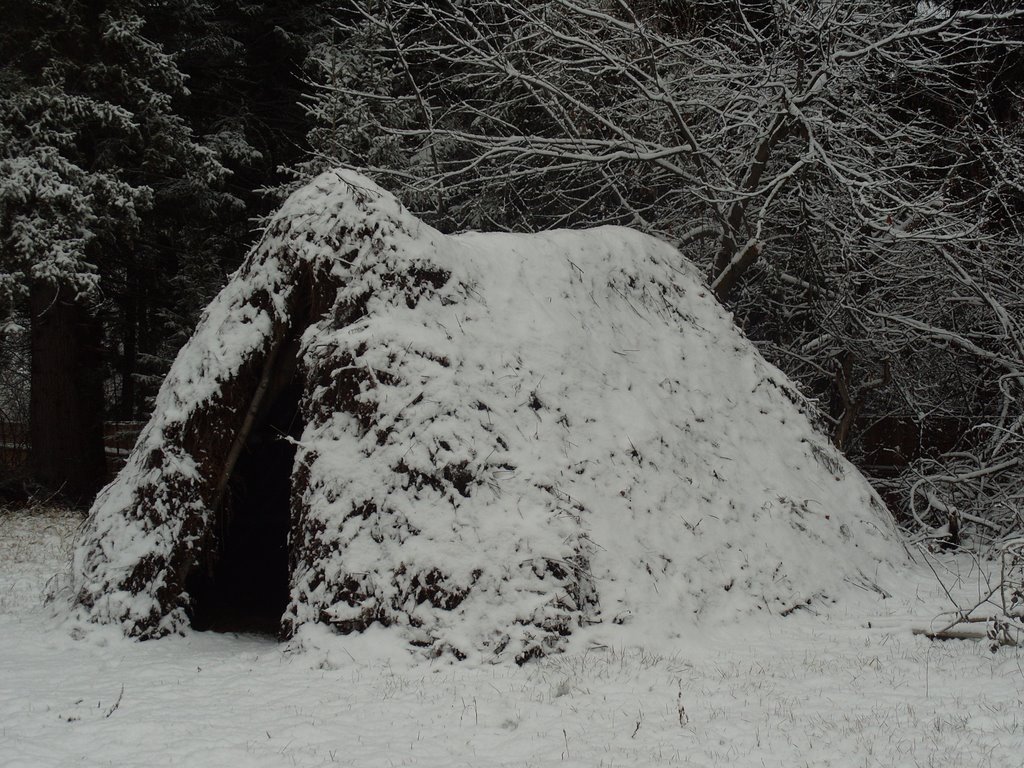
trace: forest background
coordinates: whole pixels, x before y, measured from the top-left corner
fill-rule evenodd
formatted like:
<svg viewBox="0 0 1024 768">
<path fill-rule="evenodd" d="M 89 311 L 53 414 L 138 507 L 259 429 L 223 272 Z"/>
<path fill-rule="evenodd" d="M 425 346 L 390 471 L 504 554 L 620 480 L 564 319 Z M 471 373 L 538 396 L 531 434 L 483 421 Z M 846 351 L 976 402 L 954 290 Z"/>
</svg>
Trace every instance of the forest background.
<svg viewBox="0 0 1024 768">
<path fill-rule="evenodd" d="M 363 169 L 419 215 L 445 232 L 626 224 L 669 240 L 706 272 L 708 285 L 763 352 L 821 405 L 823 426 L 914 533 L 943 543 L 1002 542 L 1024 531 L 1024 265 L 1019 217 L 1024 200 L 1023 6 L 1009 2 L 904 2 L 816 0 L 362 0 L 303 3 L 175 0 L 0 0 L 0 348 L 0 421 L 28 424 L 31 447 L 25 466 L 0 478 L 4 494 L 53 493 L 85 503 L 107 478 L 103 423 L 145 419 L 159 381 L 205 305 L 252 246 L 261 222 L 289 191 L 327 166 Z"/>
</svg>

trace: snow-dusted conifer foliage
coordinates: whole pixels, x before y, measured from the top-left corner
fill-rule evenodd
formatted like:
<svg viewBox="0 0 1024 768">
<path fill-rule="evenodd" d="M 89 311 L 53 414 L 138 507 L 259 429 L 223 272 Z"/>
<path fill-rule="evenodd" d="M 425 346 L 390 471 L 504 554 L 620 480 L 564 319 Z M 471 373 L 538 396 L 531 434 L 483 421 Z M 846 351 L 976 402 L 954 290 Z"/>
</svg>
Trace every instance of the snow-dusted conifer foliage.
<svg viewBox="0 0 1024 768">
<path fill-rule="evenodd" d="M 813 409 L 778 370 L 763 361 L 678 251 L 653 238 L 620 228 L 524 235 L 480 234 L 445 236 L 415 218 L 372 182 L 350 171 L 326 172 L 286 201 L 245 263 L 207 310 L 160 391 L 156 411 L 120 476 L 98 496 L 74 558 L 78 615 L 95 622 L 120 624 L 131 636 L 154 637 L 184 628 L 194 607 L 187 589 L 190 576 L 218 551 L 226 475 L 248 419 L 295 338 L 303 429 L 291 471 L 289 601 L 281 622 L 285 636 L 317 623 L 348 633 L 383 624 L 413 646 L 462 657 L 524 659 L 562 649 L 574 633 L 634 630 L 671 634 L 694 624 L 761 610 L 781 612 L 838 595 L 845 580 L 862 581 L 900 558 L 884 509 L 866 482 L 813 426 Z"/>
<path fill-rule="evenodd" d="M 130 416 L 136 404 L 135 377 L 145 315 L 157 316 L 151 305 L 167 302 L 168 275 L 174 265 L 166 256 L 169 242 L 189 241 L 195 232 L 183 232 L 182 221 L 194 222 L 221 202 L 215 190 L 226 174 L 212 150 L 199 143 L 174 101 L 186 95 L 186 79 L 148 25 L 151 4 L 128 0 L 97 4 L 46 0 L 5 11 L 0 37 L 0 261 L 0 317 L 30 317 L 32 354 L 31 473 L 33 483 L 75 499 L 90 499 L 104 480 L 102 436 L 104 362 L 101 352 L 105 319 L 117 329 L 107 357 L 121 372 L 121 398 Z"/>
<path fill-rule="evenodd" d="M 153 193 L 169 173 L 180 173 L 179 186 L 208 186 L 217 183 L 223 172 L 210 151 L 203 149 L 171 106 L 173 97 L 184 92 L 184 79 L 170 55 L 144 35 L 144 8 L 135 2 L 108 3 L 101 9 L 57 0 L 33 4 L 5 17 L 0 64 L 0 180 L 0 284 L 8 303 L 33 280 L 64 284 L 80 294 L 91 294 L 97 286 L 100 274 L 113 271 L 117 260 L 138 235 L 139 215 L 154 204 Z"/>
<path fill-rule="evenodd" d="M 883 509 L 864 480 L 811 425 L 813 410 L 800 394 L 742 338 L 686 260 L 670 246 L 624 228 L 446 237 L 412 216 L 370 181 L 351 172 L 328 172 L 292 196 L 181 351 L 124 472 L 97 498 L 76 557 L 76 601 L 92 621 L 121 623 L 127 633 L 148 638 L 181 629 L 189 619 L 188 575 L 216 551 L 226 460 L 269 370 L 284 364 L 284 340 L 302 334 L 298 354 L 304 424 L 292 473 L 290 601 L 282 621 L 286 636 L 308 623 L 325 623 L 347 633 L 378 623 L 435 652 L 518 658 L 561 649 L 571 633 L 591 624 L 673 627 L 738 611 L 790 609 L 834 594 L 844 579 L 860 579 L 896 556 Z"/>
</svg>

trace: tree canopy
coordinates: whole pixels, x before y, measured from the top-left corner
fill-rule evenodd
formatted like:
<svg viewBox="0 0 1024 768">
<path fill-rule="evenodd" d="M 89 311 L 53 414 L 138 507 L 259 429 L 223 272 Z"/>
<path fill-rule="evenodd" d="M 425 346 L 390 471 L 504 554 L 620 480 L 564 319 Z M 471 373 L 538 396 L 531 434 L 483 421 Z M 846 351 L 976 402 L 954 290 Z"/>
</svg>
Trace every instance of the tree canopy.
<svg viewBox="0 0 1024 768">
<path fill-rule="evenodd" d="M 282 193 L 329 166 L 357 167 L 394 191 L 415 212 L 444 231 L 625 224 L 671 241 L 703 269 L 711 289 L 763 352 L 817 398 L 830 422 L 833 441 L 866 471 L 911 525 L 946 537 L 965 523 L 996 539 L 1021 525 L 1019 485 L 1024 481 L 1024 268 L 1020 254 L 1024 167 L 1022 5 L 1006 1 L 754 0 L 353 0 L 306 3 L 186 0 L 91 2 L 44 0 L 26 6 L 0 0 L 6 24 L 0 31 L 0 303 L 5 359 L 23 360 L 31 331 L 43 351 L 62 333 L 90 352 L 89 407 L 111 418 L 139 418 L 200 310 L 250 246 L 254 223 L 269 212 Z M 49 306 L 64 307 L 73 335 L 40 321 Z M 32 354 L 34 378 L 47 375 L 43 354 Z"/>
<path fill-rule="evenodd" d="M 880 465 L 879 483 L 891 483 L 893 468 L 909 471 L 894 481 L 911 515 L 938 525 L 955 509 L 967 514 L 1011 497 L 1019 482 L 1024 373 L 1019 214 L 1022 159 L 1019 82 L 1022 7 L 1012 3 L 832 2 L 628 2 L 624 0 L 484 0 L 468 3 L 360 0 L 347 4 L 343 43 L 327 47 L 314 60 L 322 87 L 310 110 L 316 124 L 310 135 L 318 164 L 353 164 L 389 181 L 419 213 L 448 228 L 542 228 L 607 223 L 628 224 L 671 240 L 707 270 L 709 285 L 766 353 L 822 401 L 833 422 L 833 439 L 866 466 Z M 986 487 L 943 480 L 981 472 Z M 996 530 L 1017 524 L 1011 503 Z"/>
</svg>

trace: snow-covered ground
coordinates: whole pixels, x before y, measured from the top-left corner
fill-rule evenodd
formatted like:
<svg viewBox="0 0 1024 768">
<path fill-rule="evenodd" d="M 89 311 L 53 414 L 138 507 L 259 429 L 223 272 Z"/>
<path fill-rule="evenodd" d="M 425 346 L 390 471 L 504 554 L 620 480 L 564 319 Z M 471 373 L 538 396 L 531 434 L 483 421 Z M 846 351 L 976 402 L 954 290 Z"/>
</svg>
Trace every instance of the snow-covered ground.
<svg viewBox="0 0 1024 768">
<path fill-rule="evenodd" d="M 61 585 L 77 518 L 69 513 L 0 512 L 0 766 L 444 766 L 843 766 L 990 766 L 1016 768 L 1024 764 L 1024 660 L 1019 649 L 1005 648 L 994 654 L 978 642 L 933 643 L 909 632 L 949 606 L 934 578 L 922 570 L 908 573 L 903 592 L 878 603 L 850 600 L 784 618 L 761 616 L 727 629 L 707 630 L 664 647 L 593 648 L 519 666 L 417 661 L 381 633 L 341 639 L 307 634 L 305 651 L 261 637 L 195 633 L 142 643 L 125 640 L 115 628 L 95 628 L 76 641 L 42 601 L 45 592 Z M 970 594 L 973 574 L 964 563 L 959 589 Z"/>
</svg>

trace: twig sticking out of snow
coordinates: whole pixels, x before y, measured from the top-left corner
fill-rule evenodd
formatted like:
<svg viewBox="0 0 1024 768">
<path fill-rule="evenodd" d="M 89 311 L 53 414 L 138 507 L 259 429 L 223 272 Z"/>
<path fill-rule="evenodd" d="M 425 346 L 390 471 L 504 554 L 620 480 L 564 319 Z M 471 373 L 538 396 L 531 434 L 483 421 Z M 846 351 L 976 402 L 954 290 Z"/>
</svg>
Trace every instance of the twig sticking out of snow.
<svg viewBox="0 0 1024 768">
<path fill-rule="evenodd" d="M 122 683 L 120 690 L 119 695 L 117 699 L 113 705 L 108 709 L 104 715 L 105 719 L 110 717 L 119 707 L 123 697 L 124 691 L 124 686 Z"/>
</svg>

